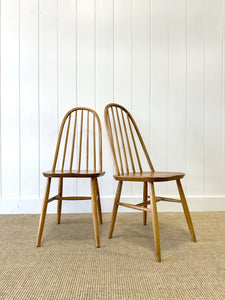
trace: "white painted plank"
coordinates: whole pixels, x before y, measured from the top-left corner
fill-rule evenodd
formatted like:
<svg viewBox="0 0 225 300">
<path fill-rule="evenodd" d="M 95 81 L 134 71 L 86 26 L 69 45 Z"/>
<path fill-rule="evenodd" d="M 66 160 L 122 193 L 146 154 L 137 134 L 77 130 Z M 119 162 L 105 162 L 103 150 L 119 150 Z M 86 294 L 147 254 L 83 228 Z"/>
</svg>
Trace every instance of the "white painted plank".
<svg viewBox="0 0 225 300">
<path fill-rule="evenodd" d="M 111 152 L 105 129 L 104 118 L 104 108 L 108 103 L 113 102 L 113 0 L 97 0 L 96 3 L 96 110 L 101 120 L 103 139 L 103 168 L 106 173 L 103 177 L 99 179 L 100 190 L 102 197 L 108 196 L 112 196 L 114 193 L 113 187 L 114 183 L 114 180 L 112 176 L 113 171 L 113 164 Z M 112 202 L 104 201 L 102 204 L 103 209 L 110 211 L 112 210 Z"/>
<path fill-rule="evenodd" d="M 77 3 L 77 105 L 91 108 L 95 109 L 96 98 L 95 91 L 96 78 L 95 71 L 95 2 L 91 0 L 78 0 Z M 86 178 L 85 180 L 79 181 L 78 188 L 78 194 L 82 194 L 86 195 L 91 193 L 89 181 L 88 183 Z M 87 204 L 84 200 L 80 205 L 85 208 Z"/>
<path fill-rule="evenodd" d="M 38 0 L 21 0 L 20 3 L 20 125 L 21 162 L 21 198 L 35 198 L 39 193 L 39 145 L 39 127 L 38 104 Z M 24 205 L 21 202 L 20 205 Z"/>
<path fill-rule="evenodd" d="M 167 128 L 168 122 L 167 118 L 168 100 L 168 82 L 169 84 L 168 76 L 169 64 L 168 60 L 169 46 L 169 37 L 168 33 L 169 23 L 169 12 L 168 1 L 161 0 L 159 1 L 152 1 L 151 12 L 151 102 L 150 111 L 151 109 L 150 117 L 151 127 L 150 136 L 152 157 L 156 170 L 167 170 Z"/>
<path fill-rule="evenodd" d="M 222 108 L 223 114 L 223 126 L 222 124 L 223 135 L 222 139 L 223 143 L 223 156 L 222 163 L 223 173 L 222 177 L 223 183 L 223 189 L 222 194 L 225 195 L 225 4 L 223 0 L 222 15 L 222 69 L 223 67 L 222 76 L 222 90 L 223 106 L 223 110 Z"/>
<path fill-rule="evenodd" d="M 2 143 L 2 139 L 1 126 L 2 126 L 1 121 L 1 117 L 0 119 L 0 202 L 1 204 L 2 196 L 2 145 L 1 147 Z M 1 69 L 2 71 L 1 64 L 1 33 L 2 35 L 1 28 L 1 21 L 0 23 L 0 117 L 2 116 L 1 109 L 2 104 L 1 103 L 1 99 L 2 95 L 1 90 Z M 1 4 L 0 6 L 0 17 L 1 15 Z"/>
<path fill-rule="evenodd" d="M 1 134 L 2 142 L 1 140 L 2 156 L 2 172 L 1 176 L 2 186 L 2 200 L 0 206 L 2 208 L 6 207 L 10 209 L 15 209 L 18 203 L 18 199 L 20 198 L 20 143 L 19 139 L 20 117 L 20 106 L 19 83 L 19 1 L 15 0 L 13 1 L 5 1 L 1 3 Z"/>
<path fill-rule="evenodd" d="M 167 158 L 168 154 L 168 110 L 169 64 L 169 34 L 169 2 L 164 0 L 152 1 L 151 10 L 151 76 L 150 121 L 150 136 L 151 156 L 155 169 L 159 171 L 166 171 L 168 167 L 168 162 Z M 167 192 L 167 184 L 160 184 L 159 189 L 159 194 Z"/>
<path fill-rule="evenodd" d="M 132 16 L 133 14 L 132 1 L 121 0 L 123 1 L 115 1 L 114 4 L 114 102 L 125 106 L 130 112 L 132 108 L 132 68 L 132 46 Z M 132 187 L 131 183 L 125 183 L 123 187 L 122 195 L 132 195 Z"/>
<path fill-rule="evenodd" d="M 187 122 L 186 169 L 187 194 L 195 196 L 198 195 L 204 195 L 204 129 L 204 113 L 205 109 L 204 102 L 205 93 L 204 88 L 204 71 L 205 73 L 204 64 L 204 1 L 195 1 L 193 0 L 188 2 L 187 9 Z"/>
<path fill-rule="evenodd" d="M 72 0 L 67 1 L 65 6 L 65 1 L 59 0 L 58 3 L 58 98 L 59 118 L 58 116 L 59 126 L 60 126 L 62 120 L 67 111 L 71 109 L 76 106 L 76 2 Z M 76 185 L 77 179 L 64 179 L 64 191 L 65 195 L 74 195 L 76 192 Z M 63 211 L 69 209 L 71 206 L 71 202 L 66 202 L 63 205 Z"/>
<path fill-rule="evenodd" d="M 58 91 L 59 113 L 59 120 L 60 122 L 67 111 L 76 106 L 76 2 L 72 0 L 67 1 L 65 6 L 65 1 L 59 0 L 58 3 Z"/>
<path fill-rule="evenodd" d="M 169 45 L 169 88 L 168 111 L 168 171 L 172 171 L 185 172 L 186 170 L 186 112 L 187 92 L 186 79 L 187 70 L 186 51 L 187 47 L 186 42 L 187 41 L 186 34 L 186 0 L 177 1 L 173 0 L 170 3 Z M 174 182 L 168 185 L 168 190 L 169 194 L 174 195 L 178 193 L 176 185 Z"/>
<path fill-rule="evenodd" d="M 205 3 L 206 6 L 205 11 L 205 86 L 205 113 L 206 111 L 205 120 L 205 191 L 207 196 L 221 196 L 223 188 L 222 176 L 223 174 L 222 164 L 223 158 L 223 119 L 222 78 L 223 67 L 222 62 L 222 2 L 218 0 L 212 2 L 207 0 Z"/>
<path fill-rule="evenodd" d="M 58 131 L 58 102 L 57 79 L 57 3 L 53 0 L 41 0 L 39 3 L 40 18 L 39 19 L 39 99 L 40 121 L 40 171 L 50 170 L 52 167 L 53 159 Z M 46 180 L 41 174 L 41 195 L 43 195 Z"/>
<path fill-rule="evenodd" d="M 114 102 L 126 106 L 127 110 L 131 110 L 132 104 L 132 47 L 132 1 L 127 1 L 123 0 L 121 1 L 115 1 L 114 4 Z"/>
<path fill-rule="evenodd" d="M 150 121 L 149 117 L 150 105 L 150 40 L 150 2 L 147 0 L 143 0 L 139 1 L 133 1 L 133 32 L 132 45 L 133 47 L 132 52 L 133 56 L 132 67 L 132 90 L 133 94 L 132 99 L 132 110 L 133 116 L 141 132 L 143 139 L 148 150 L 151 156 L 151 147 L 149 139 L 150 131 Z M 142 195 L 142 186 L 135 183 L 133 185 L 133 195 Z M 147 171 L 148 169 L 147 163 L 145 167 Z"/>
<path fill-rule="evenodd" d="M 95 108 L 95 8 L 94 1 L 90 0 L 78 0 L 77 3 L 77 106 L 85 106 Z"/>
</svg>

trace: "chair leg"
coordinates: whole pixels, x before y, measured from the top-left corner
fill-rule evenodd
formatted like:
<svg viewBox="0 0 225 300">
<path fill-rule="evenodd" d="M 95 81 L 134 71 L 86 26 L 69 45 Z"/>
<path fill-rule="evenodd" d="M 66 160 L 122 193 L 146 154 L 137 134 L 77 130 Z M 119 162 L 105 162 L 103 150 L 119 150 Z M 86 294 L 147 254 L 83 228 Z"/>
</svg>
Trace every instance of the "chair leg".
<svg viewBox="0 0 225 300">
<path fill-rule="evenodd" d="M 144 182 L 143 187 L 143 200 L 144 202 L 147 201 L 147 182 Z M 143 225 L 146 225 L 147 223 L 147 212 L 145 211 L 143 211 Z M 147 205 L 144 205 L 144 207 L 147 207 Z"/>
<path fill-rule="evenodd" d="M 159 229 L 158 222 L 158 218 L 156 202 L 155 194 L 154 185 L 151 181 L 149 184 L 150 192 L 150 197 L 152 213 L 152 224 L 153 230 L 154 242 L 156 255 L 156 259 L 159 263 L 161 261 L 161 257 L 160 242 Z"/>
<path fill-rule="evenodd" d="M 193 241 L 195 242 L 197 241 L 196 238 L 192 222 L 188 206 L 187 204 L 185 195 L 183 190 L 182 185 L 180 180 L 176 180 L 177 185 L 179 193 L 183 208 L 186 219 L 191 236 Z"/>
<path fill-rule="evenodd" d="M 36 246 L 39 247 L 41 243 L 41 241 L 43 230 L 46 214 L 48 202 L 49 195 L 51 182 L 51 178 L 48 178 L 44 197 L 43 202 L 42 209 L 39 222 L 39 226 L 38 230 L 37 241 Z"/>
<path fill-rule="evenodd" d="M 57 224 L 60 224 L 61 218 L 62 202 L 62 200 L 58 200 L 57 211 Z M 59 180 L 58 193 L 60 197 L 62 197 L 63 183 L 63 178 L 60 178 Z"/>
<path fill-rule="evenodd" d="M 118 204 L 120 200 L 120 198 L 122 187 L 123 182 L 121 181 L 119 181 L 117 188 L 116 194 L 115 197 L 113 209 L 111 222 L 110 229 L 108 237 L 111 238 L 112 238 L 112 236 L 114 228 L 116 217 L 118 209 Z"/>
<path fill-rule="evenodd" d="M 97 204 L 99 219 L 100 224 L 101 224 L 103 223 L 102 216 L 101 203 L 99 189 L 97 178 L 96 179 L 97 193 Z"/>
<path fill-rule="evenodd" d="M 96 201 L 97 195 L 97 187 L 96 178 L 91 178 L 91 185 L 92 203 L 92 209 L 93 221 L 94 229 L 96 248 L 100 247 L 99 236 L 98 222 L 97 209 L 97 199 Z"/>
</svg>

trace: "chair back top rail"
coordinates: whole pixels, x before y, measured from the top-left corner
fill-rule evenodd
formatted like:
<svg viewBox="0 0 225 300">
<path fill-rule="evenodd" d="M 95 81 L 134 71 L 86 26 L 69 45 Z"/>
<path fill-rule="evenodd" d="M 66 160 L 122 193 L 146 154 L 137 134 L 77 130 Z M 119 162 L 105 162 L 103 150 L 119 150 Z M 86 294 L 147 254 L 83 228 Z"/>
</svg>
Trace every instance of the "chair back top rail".
<svg viewBox="0 0 225 300">
<path fill-rule="evenodd" d="M 67 170 L 71 171 L 75 169 L 78 173 L 82 170 L 90 171 L 98 171 L 102 172 L 102 134 L 101 123 L 98 114 L 92 109 L 84 107 L 76 107 L 67 112 L 62 121 L 59 132 L 56 147 L 52 170 L 54 172 L 56 168 L 62 171 Z"/>
<path fill-rule="evenodd" d="M 109 139 L 113 157 L 115 167 L 117 175 L 122 175 L 126 173 L 134 172 L 142 172 L 143 168 L 142 161 L 143 163 L 143 157 L 147 162 L 147 164 L 151 171 L 154 172 L 154 168 L 150 159 L 149 155 L 142 137 L 135 121 L 129 111 L 122 106 L 114 103 L 110 103 L 105 107 L 104 114 L 106 128 L 107 134 Z"/>
</svg>

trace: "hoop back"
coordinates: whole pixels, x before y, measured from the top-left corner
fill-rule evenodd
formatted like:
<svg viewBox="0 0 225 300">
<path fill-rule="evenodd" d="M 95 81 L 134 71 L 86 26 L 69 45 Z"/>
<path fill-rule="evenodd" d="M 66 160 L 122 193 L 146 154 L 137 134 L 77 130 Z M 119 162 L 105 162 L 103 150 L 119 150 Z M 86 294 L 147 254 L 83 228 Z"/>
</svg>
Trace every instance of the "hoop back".
<svg viewBox="0 0 225 300">
<path fill-rule="evenodd" d="M 82 170 L 87 171 L 102 171 L 102 132 L 100 120 L 98 114 L 92 109 L 81 107 L 77 107 L 67 112 L 63 119 L 60 127 L 52 169 L 54 172 L 56 168 L 62 171 L 67 170 L 71 171 L 74 170 L 78 172 Z"/>
<path fill-rule="evenodd" d="M 152 164 L 147 150 L 139 130 L 131 114 L 122 106 L 117 104 L 111 103 L 106 106 L 104 111 L 105 123 L 108 136 L 113 156 L 114 164 L 116 171 L 116 175 L 121 175 L 130 173 L 143 172 L 143 167 L 146 162 L 151 171 L 155 171 Z"/>
</svg>

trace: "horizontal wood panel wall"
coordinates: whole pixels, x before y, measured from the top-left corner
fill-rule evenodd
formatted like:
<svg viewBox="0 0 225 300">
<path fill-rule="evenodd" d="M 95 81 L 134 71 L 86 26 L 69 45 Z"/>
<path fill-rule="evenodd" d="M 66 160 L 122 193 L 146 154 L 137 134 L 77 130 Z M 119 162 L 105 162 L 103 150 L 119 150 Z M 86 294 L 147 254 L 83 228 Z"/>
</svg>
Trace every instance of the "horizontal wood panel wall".
<svg viewBox="0 0 225 300">
<path fill-rule="evenodd" d="M 0 79 L 1 98 L 0 107 L 1 118 L 0 173 L 0 212 L 39 212 L 41 200 L 45 186 L 45 180 L 41 173 L 51 167 L 58 129 L 63 116 L 73 106 L 86 106 L 94 109 L 99 113 L 103 128 L 103 161 L 106 174 L 100 181 L 104 211 L 111 211 L 113 197 L 116 187 L 112 177 L 113 167 L 103 121 L 103 111 L 106 104 L 114 102 L 124 105 L 132 112 L 140 128 L 149 150 L 154 165 L 157 170 L 185 171 L 184 188 L 189 198 L 197 199 L 192 209 L 213 209 L 213 199 L 223 199 L 225 195 L 225 74 L 225 0 L 220 0 L 33 0 L 1 0 L 0 62 L 1 66 Z M 74 192 L 85 193 L 87 189 L 87 183 L 68 180 L 64 186 L 70 195 Z M 134 197 L 142 193 L 142 186 L 127 184 L 124 188 L 123 197 Z M 86 211 L 87 203 L 65 204 L 67 211 Z M 176 194 L 175 185 L 164 184 L 156 190 L 170 195 Z M 225 204 L 218 209 L 225 209 Z M 201 199 L 211 199 L 205 202 Z"/>
</svg>

